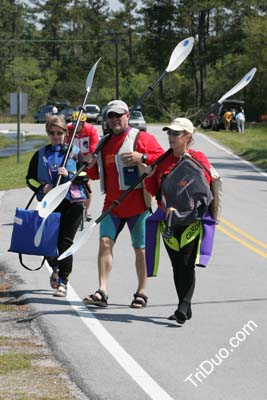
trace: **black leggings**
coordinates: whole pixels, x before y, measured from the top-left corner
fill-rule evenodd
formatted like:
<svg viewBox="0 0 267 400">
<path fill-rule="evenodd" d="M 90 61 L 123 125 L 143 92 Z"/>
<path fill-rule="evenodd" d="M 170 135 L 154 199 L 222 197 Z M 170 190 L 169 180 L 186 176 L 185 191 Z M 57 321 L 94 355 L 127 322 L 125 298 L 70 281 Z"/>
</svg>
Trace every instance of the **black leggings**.
<svg viewBox="0 0 267 400">
<path fill-rule="evenodd" d="M 83 215 L 83 207 L 82 203 L 71 203 L 67 200 L 65 198 L 55 211 L 60 212 L 61 214 L 59 234 L 58 241 L 58 247 L 59 255 L 65 251 L 73 244 L 73 240 L 81 222 Z M 59 267 L 59 276 L 66 284 L 68 277 L 72 270 L 73 260 L 73 256 L 70 256 L 62 260 L 58 261 L 56 257 L 47 257 L 47 261 L 51 267 Z"/>
<path fill-rule="evenodd" d="M 173 267 L 173 272 L 174 282 L 179 302 L 178 305 L 185 301 L 190 304 L 193 295 L 195 284 L 195 263 L 199 238 L 198 235 L 195 239 L 183 247 L 178 251 L 174 250 L 167 245 L 164 240 L 165 246 Z M 188 226 L 177 226 L 172 229 L 174 236 L 180 244 L 180 239 L 183 232 Z"/>
</svg>

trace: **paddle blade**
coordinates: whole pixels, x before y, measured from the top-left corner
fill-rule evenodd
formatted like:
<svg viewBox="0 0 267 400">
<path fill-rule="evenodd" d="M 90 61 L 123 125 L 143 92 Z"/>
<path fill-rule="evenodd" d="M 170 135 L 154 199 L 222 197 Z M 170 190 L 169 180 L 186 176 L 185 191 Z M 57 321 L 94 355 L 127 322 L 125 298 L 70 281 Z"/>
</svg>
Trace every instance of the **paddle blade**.
<svg viewBox="0 0 267 400">
<path fill-rule="evenodd" d="M 87 241 L 91 234 L 93 230 L 97 224 L 95 221 L 88 229 L 84 230 L 78 239 L 63 253 L 58 257 L 58 260 L 61 260 L 66 258 L 67 257 L 72 255 L 78 251 Z"/>
<path fill-rule="evenodd" d="M 86 80 L 86 91 L 89 93 L 91 89 L 95 73 L 96 69 L 98 64 L 101 59 L 100 57 L 98 60 L 92 68 L 89 73 Z"/>
<path fill-rule="evenodd" d="M 39 227 L 35 235 L 34 239 L 34 243 L 35 247 L 39 247 L 41 242 L 43 231 L 45 224 L 46 219 L 43 219 L 42 222 Z"/>
<path fill-rule="evenodd" d="M 225 100 L 242 89 L 251 82 L 255 74 L 257 69 L 254 67 L 231 89 L 218 100 L 218 101 L 220 104 Z"/>
<path fill-rule="evenodd" d="M 47 218 L 57 207 L 65 197 L 68 191 L 71 184 L 71 180 L 61 185 L 57 186 L 51 190 L 45 195 L 41 201 L 37 203 L 36 209 L 38 213 L 41 218 Z"/>
<path fill-rule="evenodd" d="M 194 39 L 193 37 L 189 37 L 178 43 L 178 44 L 173 51 L 169 61 L 169 63 L 166 69 L 167 73 L 173 71 L 178 68 L 187 57 L 190 53 L 193 47 L 194 43 Z"/>
</svg>

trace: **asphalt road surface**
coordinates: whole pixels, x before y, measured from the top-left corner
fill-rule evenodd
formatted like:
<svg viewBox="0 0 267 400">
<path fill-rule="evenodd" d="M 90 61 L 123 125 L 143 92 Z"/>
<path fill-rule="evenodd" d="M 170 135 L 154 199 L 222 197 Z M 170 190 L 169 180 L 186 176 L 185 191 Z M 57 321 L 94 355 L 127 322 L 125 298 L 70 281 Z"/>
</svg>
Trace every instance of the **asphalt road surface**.
<svg viewBox="0 0 267 400">
<path fill-rule="evenodd" d="M 70 376 L 90 399 L 125 400 L 247 400 L 251 399 L 262 400 L 267 398 L 266 374 L 267 300 L 266 288 L 267 276 L 267 201 L 267 175 L 235 156 L 229 151 L 200 134 L 196 134 L 194 148 L 204 151 L 224 179 L 222 222 L 217 228 L 213 255 L 209 265 L 206 269 L 197 268 L 197 283 L 192 305 L 193 318 L 181 327 L 174 321 L 168 321 L 167 317 L 176 309 L 177 301 L 172 279 L 170 262 L 162 245 L 158 278 L 149 278 L 147 290 L 148 307 L 138 310 L 129 308 L 136 285 L 134 260 L 127 228 L 122 231 L 114 249 L 114 262 L 109 291 L 109 308 L 101 309 L 84 307 L 81 299 L 98 288 L 97 270 L 98 226 L 94 229 L 88 243 L 74 257 L 74 266 L 67 299 L 53 298 L 49 283 L 50 271 L 45 267 L 37 272 L 28 272 L 19 265 L 17 254 L 8 253 L 15 206 L 25 206 L 31 194 L 29 188 L 0 192 L 1 249 L 0 254 L 1 260 L 20 275 L 23 280 L 20 288 L 33 308 L 33 315 L 38 321 L 56 354 L 69 370 Z M 98 186 L 98 182 L 94 182 L 92 212 L 94 220 L 100 215 L 103 199 Z M 158 126 L 148 126 L 148 131 L 154 134 L 167 150 L 167 135 Z M 39 257 L 27 256 L 24 260 L 33 267 L 39 263 Z"/>
</svg>

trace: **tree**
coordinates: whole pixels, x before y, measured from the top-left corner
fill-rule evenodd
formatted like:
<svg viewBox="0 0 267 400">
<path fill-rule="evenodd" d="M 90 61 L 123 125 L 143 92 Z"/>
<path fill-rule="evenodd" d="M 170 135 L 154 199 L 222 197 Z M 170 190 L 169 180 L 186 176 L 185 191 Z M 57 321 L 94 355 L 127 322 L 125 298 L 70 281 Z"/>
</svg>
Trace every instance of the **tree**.
<svg viewBox="0 0 267 400">
<path fill-rule="evenodd" d="M 26 51 L 26 45 L 19 42 L 29 27 L 27 24 L 25 19 L 26 13 L 25 7 L 14 0 L 1 0 L 1 7 L 0 30 L 1 34 L 0 39 L 1 46 L 0 47 L 0 72 L 1 76 L 0 85 L 0 109 L 5 109 L 7 105 L 6 95 L 9 91 L 11 83 L 6 76 L 6 70 L 17 54 L 18 55 L 21 51 Z"/>
</svg>

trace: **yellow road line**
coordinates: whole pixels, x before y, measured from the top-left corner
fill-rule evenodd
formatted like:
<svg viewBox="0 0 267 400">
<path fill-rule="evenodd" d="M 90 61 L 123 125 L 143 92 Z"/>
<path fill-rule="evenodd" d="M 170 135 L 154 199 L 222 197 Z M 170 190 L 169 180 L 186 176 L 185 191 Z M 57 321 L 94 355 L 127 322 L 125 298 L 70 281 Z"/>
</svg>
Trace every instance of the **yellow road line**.
<svg viewBox="0 0 267 400">
<path fill-rule="evenodd" d="M 219 230 L 232 239 L 238 242 L 252 251 L 256 253 L 264 258 L 267 258 L 267 254 L 246 242 L 230 232 L 226 229 L 219 225 L 217 227 L 218 231 Z"/>
<path fill-rule="evenodd" d="M 264 243 L 258 240 L 252 236 L 240 229 L 234 225 L 232 224 L 228 221 L 221 217 L 220 219 L 220 223 L 221 222 L 230 228 L 234 231 L 238 233 L 242 236 L 246 238 L 252 242 L 263 248 L 267 250 L 267 244 Z"/>
</svg>

